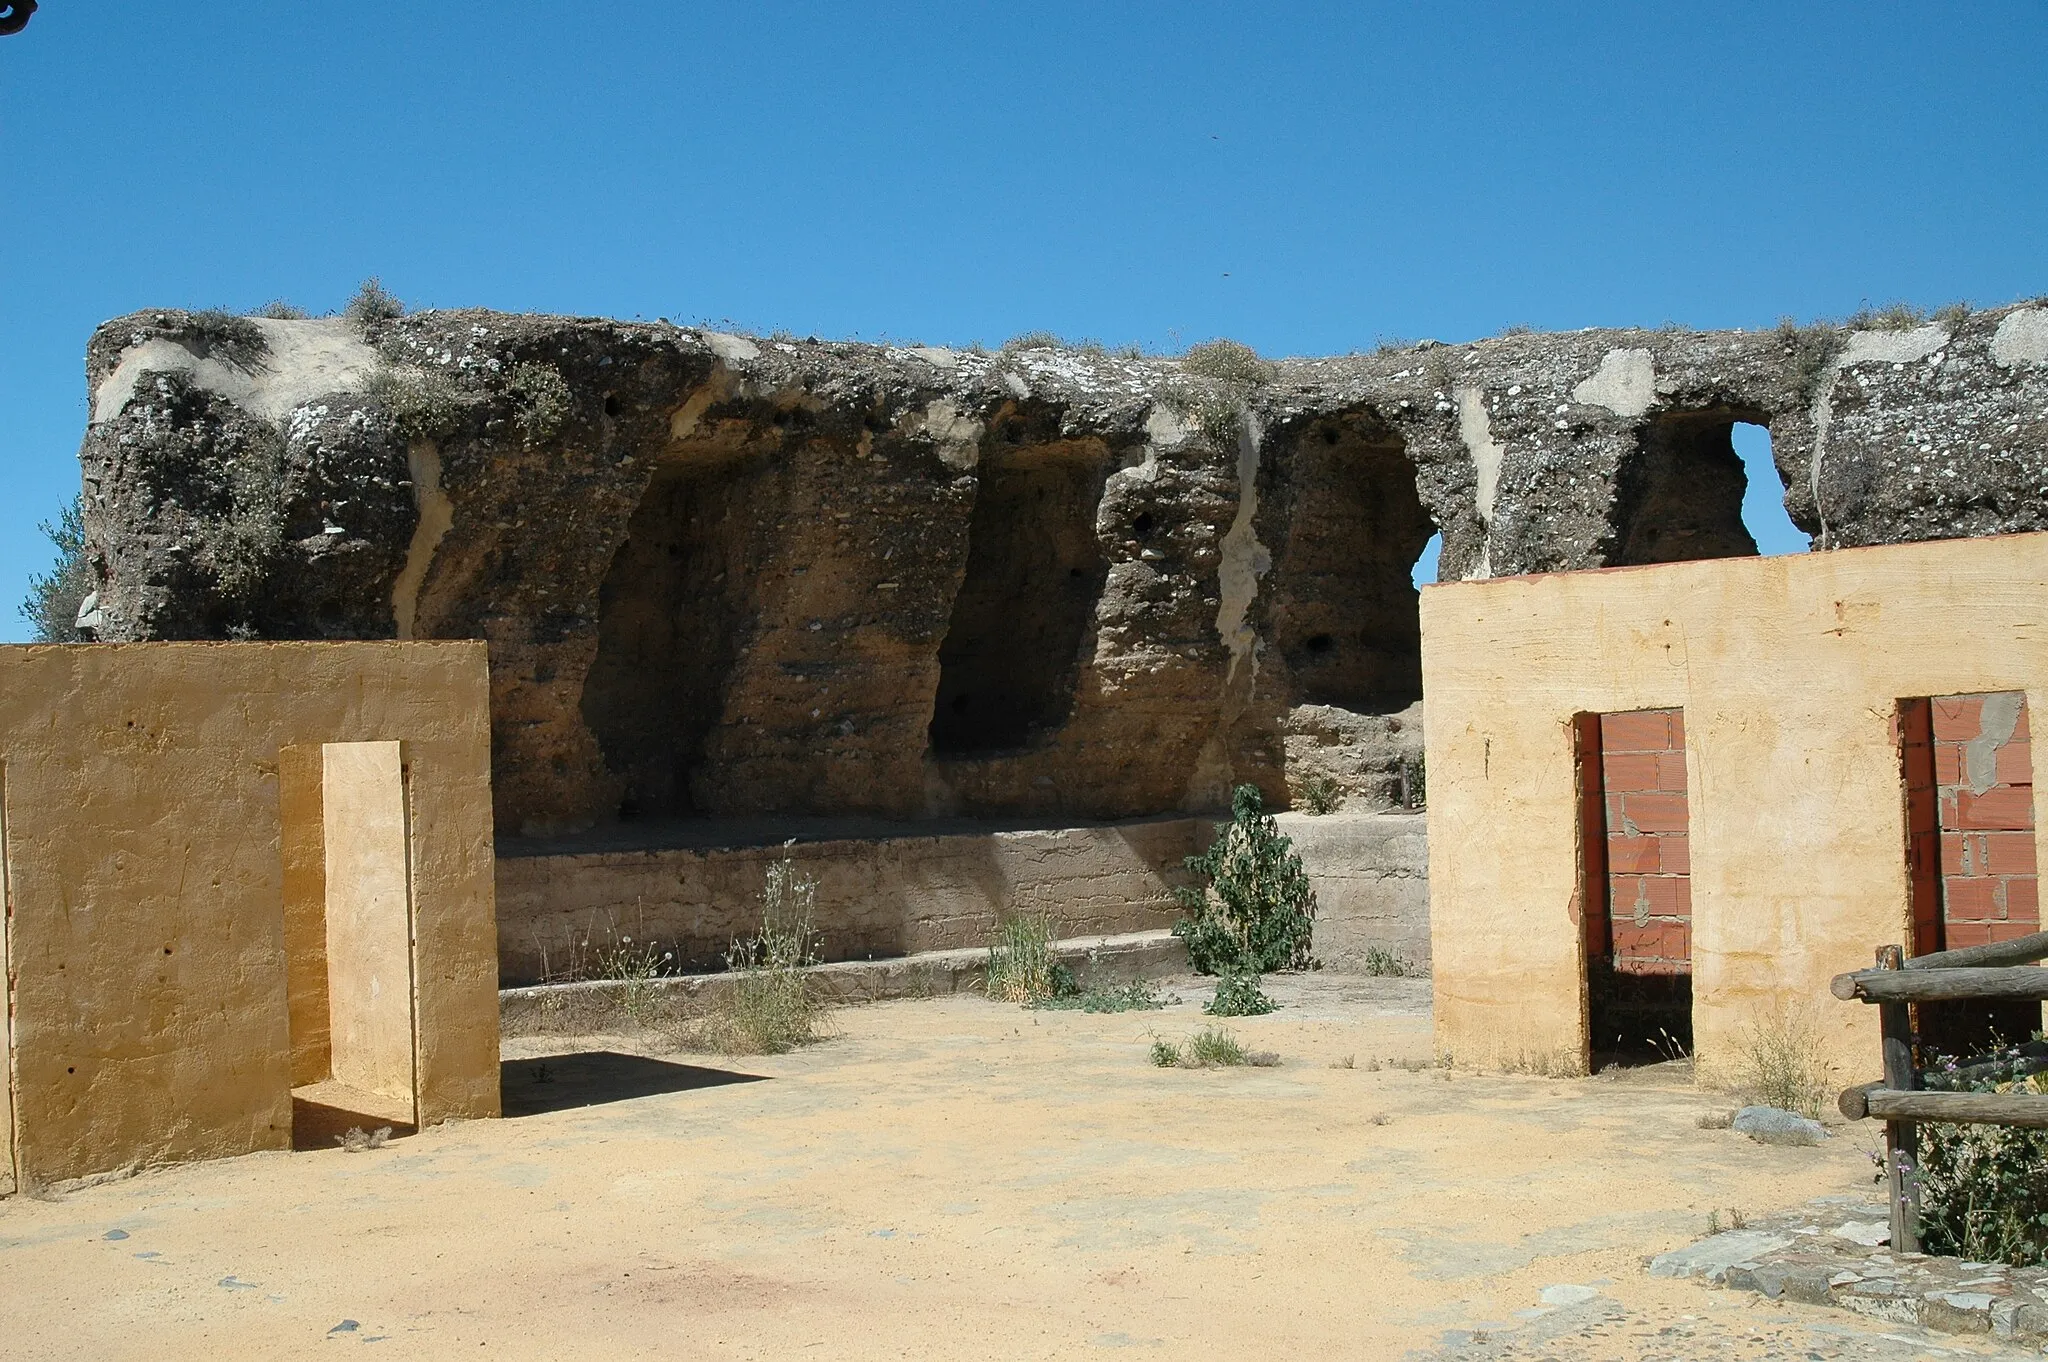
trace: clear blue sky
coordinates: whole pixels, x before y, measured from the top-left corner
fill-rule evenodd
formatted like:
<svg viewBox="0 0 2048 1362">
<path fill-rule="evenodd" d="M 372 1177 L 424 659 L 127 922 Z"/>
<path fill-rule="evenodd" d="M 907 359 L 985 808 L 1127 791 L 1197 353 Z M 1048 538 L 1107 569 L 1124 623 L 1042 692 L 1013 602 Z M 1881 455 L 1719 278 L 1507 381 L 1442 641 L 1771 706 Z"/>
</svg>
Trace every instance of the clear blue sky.
<svg viewBox="0 0 2048 1362">
<path fill-rule="evenodd" d="M 48 0 L 23 34 L 0 40 L 0 222 L 0 640 L 25 636 L 13 603 L 49 553 L 34 528 L 75 490 L 84 342 L 98 320 L 147 305 L 253 307 L 275 297 L 329 310 L 372 272 L 411 304 L 696 319 L 833 336 L 994 343 L 1029 328 L 1169 349 L 1221 333 L 1273 354 L 1341 352 L 1386 336 L 1467 340 L 1512 324 L 1758 326 L 1891 301 L 1997 303 L 2048 288 L 2048 5 L 1756 4 L 1626 6 L 1132 3 L 975 5 L 360 0 L 340 4 Z M 1799 547 L 1778 510 L 1777 528 L 1753 518 L 1771 548 Z"/>
</svg>

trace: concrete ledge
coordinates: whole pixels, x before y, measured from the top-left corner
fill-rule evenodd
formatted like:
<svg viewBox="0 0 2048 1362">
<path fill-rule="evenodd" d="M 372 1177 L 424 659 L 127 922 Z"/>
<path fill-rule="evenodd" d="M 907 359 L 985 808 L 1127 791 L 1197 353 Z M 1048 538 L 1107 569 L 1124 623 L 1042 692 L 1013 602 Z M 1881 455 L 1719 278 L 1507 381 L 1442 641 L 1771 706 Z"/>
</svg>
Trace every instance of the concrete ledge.
<svg viewBox="0 0 2048 1362">
<path fill-rule="evenodd" d="M 713 973 L 640 981 L 599 980 L 504 989 L 499 993 L 501 1026 L 508 1034 L 561 1029 L 565 1022 L 595 1019 L 622 1008 L 647 1006 L 684 1013 L 709 1010 L 732 988 L 732 973 Z M 831 962 L 806 971 L 818 997 L 833 1004 L 850 1004 L 978 991 L 985 977 L 989 951 L 976 947 L 933 951 L 882 960 Z M 1055 956 L 1087 980 L 1119 982 L 1185 973 L 1189 967 L 1184 945 L 1167 931 L 1149 931 L 1097 937 L 1071 938 L 1053 943 Z"/>
</svg>

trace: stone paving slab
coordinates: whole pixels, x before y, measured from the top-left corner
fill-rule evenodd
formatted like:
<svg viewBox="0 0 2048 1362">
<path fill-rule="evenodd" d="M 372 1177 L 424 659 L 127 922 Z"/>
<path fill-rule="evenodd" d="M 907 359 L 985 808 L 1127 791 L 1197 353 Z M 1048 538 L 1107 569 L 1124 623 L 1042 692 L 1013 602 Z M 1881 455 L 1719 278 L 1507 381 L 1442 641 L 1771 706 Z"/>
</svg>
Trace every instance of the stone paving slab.
<svg viewBox="0 0 2048 1362">
<path fill-rule="evenodd" d="M 2036 1346 L 2048 1344 L 2048 1269 L 2018 1268 L 1922 1254 L 1891 1253 L 1884 1202 L 1828 1196 L 1649 1259 L 1648 1270 L 1655 1277 L 1698 1277 L 1712 1284 L 1810 1304 L 1834 1306 L 1876 1319 L 1951 1334 L 1988 1334 Z"/>
</svg>

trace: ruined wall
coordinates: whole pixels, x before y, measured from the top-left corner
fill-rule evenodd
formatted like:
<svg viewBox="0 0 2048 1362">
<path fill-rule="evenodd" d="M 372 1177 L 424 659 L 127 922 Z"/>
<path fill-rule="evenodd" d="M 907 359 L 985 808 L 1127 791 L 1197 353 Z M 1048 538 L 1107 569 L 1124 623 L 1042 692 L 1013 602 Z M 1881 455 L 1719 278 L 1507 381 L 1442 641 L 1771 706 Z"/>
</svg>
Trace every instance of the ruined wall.
<svg viewBox="0 0 2048 1362">
<path fill-rule="evenodd" d="M 1445 580 L 1753 553 L 1739 516 L 1745 476 L 1727 435 L 1736 420 L 1769 424 L 1793 519 L 1831 547 L 2039 528 L 2048 507 L 2048 308 L 1972 313 L 1906 331 L 1586 331 L 1279 363 L 1249 379 L 1205 377 L 1179 361 L 1052 347 L 968 351 L 740 337 L 656 324 L 447 311 L 364 325 L 144 312 L 102 326 L 87 353 L 94 414 L 82 448 L 89 552 L 100 584 L 83 618 L 101 639 L 248 637 L 482 638 L 490 642 L 495 786 L 500 832 L 549 833 L 629 817 L 842 814 L 1108 819 L 1219 806 L 1233 782 L 1256 781 L 1277 804 L 1321 776 L 1365 808 L 1405 802 L 1419 740 L 1420 667 L 1410 566 L 1432 531 L 1442 531 Z"/>
<path fill-rule="evenodd" d="M 1683 709 L 1694 1050 L 1705 1076 L 1726 1078 L 1737 1065 L 1745 1029 L 1804 1008 L 1817 1022 L 1825 1056 L 1847 1082 L 1874 1071 L 1879 1058 L 1876 1009 L 1831 1000 L 1831 975 L 1867 966 L 1876 946 L 1912 942 L 1915 904 L 1899 714 L 1901 700 L 2016 690 L 2035 708 L 2048 690 L 2048 533 L 1804 555 L 1687 563 L 1426 587 L 1422 604 L 1430 810 L 1430 882 L 1437 1046 L 1470 1063 L 1585 1056 L 1588 1038 L 1584 879 L 1574 731 L 1577 715 Z"/>
</svg>

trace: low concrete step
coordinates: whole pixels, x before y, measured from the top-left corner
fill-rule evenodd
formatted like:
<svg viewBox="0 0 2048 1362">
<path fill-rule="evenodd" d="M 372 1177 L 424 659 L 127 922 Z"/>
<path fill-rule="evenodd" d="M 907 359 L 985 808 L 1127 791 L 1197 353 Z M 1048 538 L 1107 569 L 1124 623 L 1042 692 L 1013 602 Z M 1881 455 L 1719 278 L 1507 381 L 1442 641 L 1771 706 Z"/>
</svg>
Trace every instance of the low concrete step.
<svg viewBox="0 0 2048 1362">
<path fill-rule="evenodd" d="M 501 1026 L 509 1033 L 554 1026 L 562 1015 L 595 1016 L 608 1008 L 653 1001 L 667 1008 L 708 1009 L 733 985 L 731 973 L 708 973 L 640 981 L 596 980 L 500 990 Z M 984 947 L 928 951 L 889 959 L 834 962 L 811 967 L 806 972 L 819 997 L 830 1003 L 848 1004 L 979 991 L 985 977 L 990 952 Z M 1068 938 L 1051 944 L 1055 957 L 1085 981 L 1124 982 L 1185 973 L 1189 967 L 1184 945 L 1168 931 L 1158 930 L 1094 937 Z"/>
</svg>

